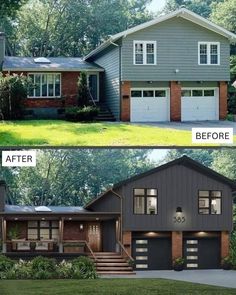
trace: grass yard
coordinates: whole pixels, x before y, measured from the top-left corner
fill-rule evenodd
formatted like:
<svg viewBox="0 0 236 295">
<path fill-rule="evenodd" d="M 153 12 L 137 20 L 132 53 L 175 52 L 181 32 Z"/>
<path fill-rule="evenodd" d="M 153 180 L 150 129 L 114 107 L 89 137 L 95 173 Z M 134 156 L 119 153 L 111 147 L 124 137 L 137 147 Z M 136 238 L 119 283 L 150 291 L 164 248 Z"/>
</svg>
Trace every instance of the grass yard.
<svg viewBox="0 0 236 295">
<path fill-rule="evenodd" d="M 37 281 L 15 281 L 17 280 L 9 281 L 0 281 L 0 294 L 3 295 L 48 295 L 69 295 L 73 294 L 75 295 L 79 294 L 86 295 L 88 294 L 93 295 L 135 295 L 140 294 L 150 295 L 154 294 L 171 295 L 192 295 L 196 294 L 207 295 L 214 295 L 235 294 L 235 289 L 224 288 L 176 281 L 160 279 L 99 279 L 97 280 L 59 280 Z"/>
<path fill-rule="evenodd" d="M 57 120 L 39 120 L 26 121 L 8 122 L 0 123 L 0 146 L 29 146 L 33 145 L 40 146 L 191 146 L 191 131 L 178 130 L 174 129 L 161 128 L 154 126 L 135 125 L 120 123 L 74 123 Z"/>
</svg>

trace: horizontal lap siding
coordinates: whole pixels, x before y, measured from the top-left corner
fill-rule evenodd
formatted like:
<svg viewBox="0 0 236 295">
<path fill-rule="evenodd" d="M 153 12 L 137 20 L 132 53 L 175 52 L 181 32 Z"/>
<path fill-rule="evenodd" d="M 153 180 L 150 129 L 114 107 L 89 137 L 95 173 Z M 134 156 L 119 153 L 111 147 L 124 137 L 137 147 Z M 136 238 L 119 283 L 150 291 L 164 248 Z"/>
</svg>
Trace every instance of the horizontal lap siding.
<svg viewBox="0 0 236 295">
<path fill-rule="evenodd" d="M 103 86 L 104 84 L 104 90 L 101 92 L 106 96 L 101 99 L 101 100 L 106 102 L 108 106 L 117 120 L 121 119 L 120 118 L 120 84 L 119 82 L 120 78 L 119 71 L 120 73 L 119 58 L 119 49 L 120 48 L 116 47 L 109 50 L 103 55 L 94 60 L 94 62 L 105 69 Z"/>
<path fill-rule="evenodd" d="M 142 178 L 131 183 L 124 185 L 122 193 L 124 197 L 123 206 L 123 222 L 124 230 L 139 231 L 156 231 L 160 230 L 171 231 L 205 231 L 226 230 L 231 231 L 232 227 L 232 200 L 231 189 L 226 185 L 182 165 L 177 165 Z M 158 188 L 158 215 L 133 215 L 133 188 Z M 222 190 L 222 215 L 198 215 L 198 190 Z M 177 207 L 182 207 L 183 213 L 186 219 L 185 223 L 177 224 L 172 221 Z"/>
<path fill-rule="evenodd" d="M 151 80 L 158 81 L 200 81 L 204 80 L 209 81 L 225 81 L 229 80 L 229 56 L 230 50 L 229 41 L 224 37 L 195 24 L 181 18 L 174 18 L 127 36 L 123 39 L 122 56 L 122 80 L 125 81 L 147 81 Z M 141 66 L 133 65 L 133 40 L 152 40 L 157 41 L 157 65 L 151 66 Z M 198 41 L 215 42 L 220 42 L 220 54 L 221 66 L 198 66 Z M 179 73 L 175 74 L 175 69 L 179 69 Z"/>
</svg>

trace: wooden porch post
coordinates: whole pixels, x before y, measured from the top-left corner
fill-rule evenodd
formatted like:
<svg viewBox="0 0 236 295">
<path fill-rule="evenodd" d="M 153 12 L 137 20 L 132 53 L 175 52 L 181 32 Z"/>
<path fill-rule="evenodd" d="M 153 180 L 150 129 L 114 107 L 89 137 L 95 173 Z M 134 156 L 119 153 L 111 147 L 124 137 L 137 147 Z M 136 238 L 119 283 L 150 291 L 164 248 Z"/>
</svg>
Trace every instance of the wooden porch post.
<svg viewBox="0 0 236 295">
<path fill-rule="evenodd" d="M 2 221 L 2 252 L 5 253 L 7 252 L 6 241 L 6 221 L 3 216 Z"/>
<path fill-rule="evenodd" d="M 64 228 L 64 218 L 60 218 L 62 219 L 59 221 L 59 253 L 63 253 L 63 244 Z"/>
</svg>

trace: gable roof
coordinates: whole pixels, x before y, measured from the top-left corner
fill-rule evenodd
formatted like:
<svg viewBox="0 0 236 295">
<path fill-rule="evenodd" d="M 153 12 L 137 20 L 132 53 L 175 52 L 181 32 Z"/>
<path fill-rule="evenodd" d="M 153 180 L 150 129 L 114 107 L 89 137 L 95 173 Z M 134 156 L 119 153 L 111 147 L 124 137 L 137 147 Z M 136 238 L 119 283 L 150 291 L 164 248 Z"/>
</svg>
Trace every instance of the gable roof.
<svg viewBox="0 0 236 295">
<path fill-rule="evenodd" d="M 119 188 L 123 185 L 124 185 L 133 181 L 147 176 L 160 171 L 176 165 L 183 165 L 187 167 L 191 168 L 214 179 L 218 181 L 226 184 L 230 186 L 234 192 L 235 189 L 236 191 L 236 182 L 235 182 L 228 178 L 218 173 L 213 170 L 194 160 L 184 155 L 183 157 L 176 159 L 172 161 L 140 174 L 134 176 L 118 183 L 114 184 L 112 188 L 109 189 L 101 194 L 96 198 L 87 203 L 84 208 L 88 210 L 90 206 L 98 201 L 104 197 L 110 192 L 110 193 L 114 193 L 113 189 L 115 189 Z"/>
<path fill-rule="evenodd" d="M 112 36 L 106 41 L 99 46 L 85 57 L 84 60 L 86 60 L 96 55 L 100 52 L 102 51 L 110 45 L 117 41 L 119 39 L 136 32 L 149 27 L 165 21 L 172 18 L 177 17 L 181 17 L 214 32 L 223 36 L 227 38 L 232 42 L 236 42 L 236 35 L 233 33 L 210 21 L 191 11 L 185 8 L 182 8 L 175 11 L 165 15 L 159 17 L 152 20 L 136 26 L 132 28 L 126 30 Z"/>
<path fill-rule="evenodd" d="M 49 71 L 77 71 L 104 71 L 103 68 L 93 63 L 89 63 L 80 58 L 74 57 L 50 57 L 46 59 L 50 62 L 41 61 L 40 63 L 40 59 L 36 59 L 33 57 L 25 57 L 5 56 L 2 68 L 2 71 L 40 71 L 44 72 Z"/>
<path fill-rule="evenodd" d="M 220 174 L 213 170 L 194 160 L 184 155 L 180 158 L 174 160 L 165 164 L 155 168 L 148 171 L 132 177 L 126 180 L 125 180 L 113 185 L 113 189 L 118 188 L 123 185 L 129 183 L 133 181 L 147 176 L 160 171 L 176 165 L 182 165 L 190 168 L 193 169 L 198 172 L 214 179 L 231 187 L 233 189 L 231 190 L 236 190 L 236 182 Z"/>
</svg>

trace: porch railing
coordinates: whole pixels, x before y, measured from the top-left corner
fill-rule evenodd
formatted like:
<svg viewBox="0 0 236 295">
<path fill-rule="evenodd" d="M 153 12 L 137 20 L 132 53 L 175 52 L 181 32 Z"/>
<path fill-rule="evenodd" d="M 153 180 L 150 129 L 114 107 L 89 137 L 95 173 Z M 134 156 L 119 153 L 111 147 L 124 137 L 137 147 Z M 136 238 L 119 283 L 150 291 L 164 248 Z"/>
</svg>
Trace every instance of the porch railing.
<svg viewBox="0 0 236 295">
<path fill-rule="evenodd" d="M 118 243 L 121 248 L 128 258 L 132 261 L 134 261 L 133 257 L 131 256 L 125 248 L 123 244 L 119 241 L 118 242 Z"/>
</svg>

